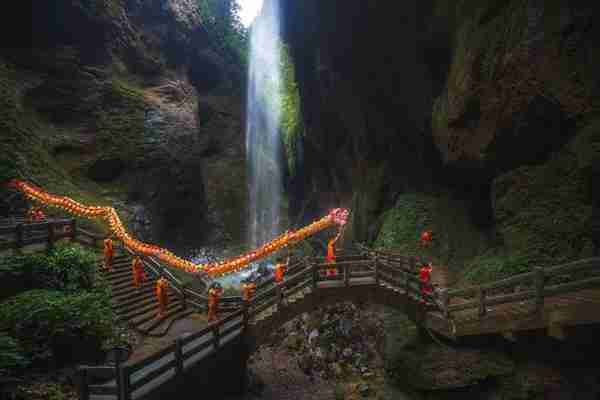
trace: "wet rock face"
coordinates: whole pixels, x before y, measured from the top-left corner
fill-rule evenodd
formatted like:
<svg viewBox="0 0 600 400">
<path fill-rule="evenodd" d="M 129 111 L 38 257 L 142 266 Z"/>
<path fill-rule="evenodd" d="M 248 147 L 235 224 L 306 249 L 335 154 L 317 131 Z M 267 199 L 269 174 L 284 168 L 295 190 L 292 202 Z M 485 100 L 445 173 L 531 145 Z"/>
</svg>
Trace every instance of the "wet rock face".
<svg viewBox="0 0 600 400">
<path fill-rule="evenodd" d="M 125 163 L 121 159 L 117 158 L 112 158 L 110 159 L 100 159 L 95 161 L 88 169 L 87 173 L 90 178 L 95 181 L 104 182 L 111 181 L 119 177 L 123 171 L 125 167 Z"/>
</svg>

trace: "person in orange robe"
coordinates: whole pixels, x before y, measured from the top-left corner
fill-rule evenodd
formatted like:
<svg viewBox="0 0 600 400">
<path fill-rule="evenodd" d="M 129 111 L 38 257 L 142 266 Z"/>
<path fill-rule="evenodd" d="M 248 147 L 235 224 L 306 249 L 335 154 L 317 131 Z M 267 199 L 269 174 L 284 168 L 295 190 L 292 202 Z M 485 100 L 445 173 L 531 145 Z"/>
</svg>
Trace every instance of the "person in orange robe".
<svg viewBox="0 0 600 400">
<path fill-rule="evenodd" d="M 250 280 L 249 280 L 242 282 L 242 297 L 243 301 L 248 305 L 252 298 L 255 294 L 257 285 L 256 284 L 256 283 Z"/>
<path fill-rule="evenodd" d="M 156 318 L 160 318 L 164 316 L 169 300 L 167 288 L 168 288 L 168 284 L 166 278 L 160 277 L 156 283 L 156 287 L 155 291 L 159 307 L 159 310 Z"/>
<path fill-rule="evenodd" d="M 423 305 L 426 301 L 426 298 L 430 297 L 432 293 L 431 276 L 432 271 L 432 267 L 431 263 L 427 264 L 424 264 L 421 268 L 419 272 L 419 278 L 421 285 L 421 293 L 422 295 L 420 301 Z"/>
<path fill-rule="evenodd" d="M 37 207 L 30 207 L 27 212 L 26 215 L 26 222 L 28 223 L 32 223 L 36 221 L 36 219 Z"/>
<path fill-rule="evenodd" d="M 282 285 L 283 285 L 284 277 L 286 271 L 289 264 L 289 258 L 288 256 L 286 263 L 278 262 L 275 267 L 274 276 L 275 281 L 277 285 L 279 294 L 280 302 L 284 304 L 284 293 Z"/>
<path fill-rule="evenodd" d="M 332 267 L 326 270 L 326 276 L 333 276 L 337 275 L 338 271 L 333 265 L 335 264 L 336 260 L 335 249 L 335 245 L 343 233 L 343 229 L 341 229 L 337 235 L 333 239 L 328 242 L 327 248 L 326 263 L 332 265 Z"/>
<path fill-rule="evenodd" d="M 108 238 L 104 240 L 104 266 L 108 272 L 112 272 L 112 266 L 114 254 L 113 241 L 109 238 Z"/>
<path fill-rule="evenodd" d="M 133 258 L 132 265 L 133 282 L 135 287 L 139 290 L 141 286 L 141 285 L 146 278 L 146 277 L 143 264 L 140 257 L 138 256 L 137 256 Z"/>
<path fill-rule="evenodd" d="M 222 286 L 218 283 L 214 283 L 211 287 L 208 294 L 208 322 L 211 322 L 217 319 L 217 316 L 219 299 L 223 292 Z"/>
<path fill-rule="evenodd" d="M 274 277 L 275 281 L 277 284 L 281 284 L 283 282 L 285 273 L 288 265 L 289 263 L 289 256 L 286 263 L 282 263 L 281 260 L 276 265 L 274 271 Z"/>
</svg>

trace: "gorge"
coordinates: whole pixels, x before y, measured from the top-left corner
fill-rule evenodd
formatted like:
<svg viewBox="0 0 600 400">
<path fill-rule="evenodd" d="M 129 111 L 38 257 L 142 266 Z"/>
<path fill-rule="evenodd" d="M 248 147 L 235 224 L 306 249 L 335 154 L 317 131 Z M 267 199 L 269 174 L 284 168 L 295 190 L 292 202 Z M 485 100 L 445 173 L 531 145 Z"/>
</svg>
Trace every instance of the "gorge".
<svg viewBox="0 0 600 400">
<path fill-rule="evenodd" d="M 600 194 L 595 183 L 600 175 L 599 79 L 596 10 L 586 2 L 519 0 L 451 1 L 265 0 L 259 20 L 247 32 L 238 24 L 234 0 L 73 0 L 54 2 L 23 1 L 15 12 L 3 12 L 4 27 L 15 21 L 16 30 L 2 35 L 0 57 L 0 180 L 23 179 L 90 204 L 114 205 L 130 229 L 142 238 L 187 256 L 200 248 L 215 249 L 216 254 L 234 255 L 265 242 L 283 231 L 305 225 L 338 207 L 351 209 L 351 217 L 340 247 L 350 249 L 356 242 L 409 256 L 424 256 L 446 272 L 447 285 L 467 286 L 580 259 L 600 256 Z M 464 348 L 448 349 L 434 342 L 416 344 L 400 331 L 412 329 L 402 316 L 385 309 L 385 333 L 389 338 L 386 353 L 395 355 L 389 381 L 424 398 L 587 399 L 599 393 L 600 380 L 590 330 L 577 330 L 567 343 L 557 344 L 540 333 L 509 346 L 499 338 L 472 339 Z M 29 204 L 3 187 L 0 191 L 0 212 L 4 217 L 24 212 Z M 298 248 L 298 254 L 323 255 L 330 231 Z M 424 249 L 417 240 L 423 230 L 433 231 L 433 246 Z M 422 380 L 411 382 L 405 371 L 418 371 Z M 441 383 L 432 390 L 422 386 L 432 378 Z M 554 358 L 545 356 L 554 346 L 561 349 Z M 81 221 L 82 225 L 101 232 L 104 228 Z M 448 377 L 453 369 L 469 378 Z M 445 363 L 431 356 L 438 351 Z"/>
</svg>

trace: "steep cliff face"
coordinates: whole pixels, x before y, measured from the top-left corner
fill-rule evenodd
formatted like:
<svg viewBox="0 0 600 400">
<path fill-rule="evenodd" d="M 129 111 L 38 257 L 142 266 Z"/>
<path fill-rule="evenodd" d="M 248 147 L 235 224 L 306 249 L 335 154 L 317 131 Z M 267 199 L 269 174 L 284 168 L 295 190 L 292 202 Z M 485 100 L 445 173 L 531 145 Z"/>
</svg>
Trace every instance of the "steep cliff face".
<svg viewBox="0 0 600 400">
<path fill-rule="evenodd" d="M 241 67 L 227 63 L 211 43 L 195 0 L 78 0 L 57 3 L 31 2 L 32 30 L 29 43 L 23 43 L 23 36 L 2 39 L 6 43 L 0 56 L 0 85 L 2 92 L 2 178 L 15 175 L 34 180 L 45 187 L 93 203 L 116 204 L 130 223 L 148 239 L 184 249 L 210 237 L 216 226 L 229 217 L 237 226 L 220 226 L 220 234 L 235 238 L 241 217 L 222 214 L 219 197 L 227 197 L 231 206 L 242 215 L 244 208 L 244 175 L 232 172 L 237 182 L 222 181 L 214 163 L 231 163 L 237 172 L 243 163 L 243 132 L 241 128 Z"/>
<path fill-rule="evenodd" d="M 301 218 L 303 210 L 320 210 L 340 204 L 353 208 L 352 235 L 359 240 L 377 239 L 377 243 L 411 253 L 423 252 L 416 245 L 420 231 L 433 228 L 437 242 L 428 254 L 438 262 L 469 271 L 468 278 L 485 279 L 522 270 L 533 263 L 548 264 L 598 253 L 598 194 L 591 182 L 598 173 L 597 97 L 598 75 L 594 68 L 598 50 L 591 6 L 558 1 L 466 1 L 372 2 L 350 1 L 283 3 L 286 38 L 291 45 L 301 93 L 306 130 L 304 140 L 305 174 L 295 181 L 296 193 L 303 193 L 294 208 Z"/>
</svg>

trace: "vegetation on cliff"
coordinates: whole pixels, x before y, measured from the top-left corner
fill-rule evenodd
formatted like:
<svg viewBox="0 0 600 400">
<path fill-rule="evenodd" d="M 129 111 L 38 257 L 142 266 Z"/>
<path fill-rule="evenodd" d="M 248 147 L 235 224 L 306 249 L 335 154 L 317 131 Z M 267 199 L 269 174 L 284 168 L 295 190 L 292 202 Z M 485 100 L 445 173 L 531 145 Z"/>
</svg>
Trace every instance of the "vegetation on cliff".
<svg viewBox="0 0 600 400">
<path fill-rule="evenodd" d="M 0 368 L 11 374 L 17 373 L 27 366 L 54 365 L 97 359 L 102 356 L 101 349 L 104 342 L 113 339 L 115 321 L 110 302 L 110 291 L 107 284 L 103 281 L 96 269 L 96 256 L 78 245 L 59 244 L 47 254 L 3 257 L 0 273 L 3 282 L 14 282 L 6 276 L 19 273 L 21 286 L 12 292 L 11 296 L 2 300 L 0 311 L 0 327 L 5 335 L 0 338 L 3 364 Z M 3 286 L 3 296 L 7 293 Z"/>
</svg>

